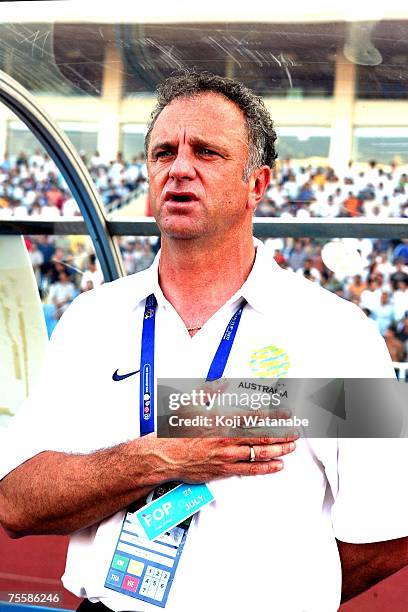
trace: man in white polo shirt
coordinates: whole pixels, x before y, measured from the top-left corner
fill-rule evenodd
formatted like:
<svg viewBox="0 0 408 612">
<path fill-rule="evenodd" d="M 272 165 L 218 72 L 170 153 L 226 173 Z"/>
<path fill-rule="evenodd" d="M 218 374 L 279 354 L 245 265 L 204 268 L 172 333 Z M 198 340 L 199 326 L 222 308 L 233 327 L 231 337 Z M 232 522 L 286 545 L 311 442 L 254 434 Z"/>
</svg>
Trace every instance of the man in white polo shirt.
<svg viewBox="0 0 408 612">
<path fill-rule="evenodd" d="M 300 439 L 296 442 L 272 439 L 158 439 L 147 429 L 155 414 L 140 387 L 139 369 L 162 378 L 201 378 L 214 371 L 228 378 L 266 376 L 317 377 L 393 377 L 393 368 L 384 344 L 359 309 L 302 278 L 281 269 L 252 234 L 252 214 L 268 186 L 275 155 L 275 131 L 263 103 L 241 84 L 210 75 L 194 73 L 166 81 L 160 89 L 158 104 L 146 139 L 151 203 L 162 234 L 162 249 L 151 268 L 81 295 L 65 313 L 54 333 L 41 382 L 5 436 L 0 466 L 0 521 L 11 534 L 72 533 L 63 584 L 84 599 L 81 610 L 150 611 L 163 604 L 163 587 L 169 612 L 224 610 L 337 611 L 343 583 L 343 599 L 351 597 L 407 564 L 407 492 L 403 480 L 407 456 L 405 440 Z M 156 486 L 169 481 L 209 482 L 216 500 L 194 516 L 181 551 L 166 555 L 167 540 L 139 547 L 139 561 L 126 559 L 127 574 L 117 569 L 125 562 L 116 550 L 133 550 L 129 543 L 118 549 L 126 508 L 137 499 L 140 504 Z M 226 329 L 232 329 L 227 352 L 223 351 Z M 146 598 L 140 589 L 150 581 Z M 112 589 L 113 578 L 124 582 Z M 133 542 L 135 536 L 128 532 L 126 542 Z"/>
</svg>

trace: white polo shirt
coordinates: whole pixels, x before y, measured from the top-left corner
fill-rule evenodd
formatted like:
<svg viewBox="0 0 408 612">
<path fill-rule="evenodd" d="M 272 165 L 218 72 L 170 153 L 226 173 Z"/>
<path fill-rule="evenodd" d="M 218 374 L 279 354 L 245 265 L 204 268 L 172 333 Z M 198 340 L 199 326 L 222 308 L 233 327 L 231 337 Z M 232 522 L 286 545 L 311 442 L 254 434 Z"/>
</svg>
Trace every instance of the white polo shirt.
<svg viewBox="0 0 408 612">
<path fill-rule="evenodd" d="M 51 339 L 42 379 L 3 437 L 0 465 L 0 478 L 35 454 L 45 449 L 89 453 L 139 436 L 139 376 L 133 376 L 118 382 L 111 380 L 114 370 L 125 373 L 139 370 L 142 321 L 145 298 L 153 292 L 158 300 L 156 323 L 156 372 L 158 377 L 205 377 L 226 325 L 242 296 L 247 300 L 224 376 L 229 377 L 249 377 L 272 374 L 275 356 L 281 374 L 294 377 L 391 377 L 395 375 L 384 341 L 359 309 L 298 275 L 280 268 L 258 240 L 254 267 L 242 288 L 191 338 L 177 312 L 164 297 L 158 284 L 158 256 L 150 269 L 105 285 L 78 297 L 63 316 Z M 303 612 L 333 612 L 340 606 L 341 568 L 335 539 L 357 543 L 387 540 L 408 535 L 408 501 L 406 484 L 407 444 L 405 440 L 300 439 L 295 452 L 284 458 L 284 469 L 276 474 L 254 477 L 234 477 L 210 483 L 217 501 L 203 509 L 191 526 L 166 607 L 169 612 L 206 612 L 210 610 Z M 63 584 L 76 595 L 102 602 L 113 610 L 151 611 L 158 608 L 103 587 L 124 515 L 123 511 L 71 536 Z M 271 355 L 267 372 L 260 356 Z"/>
</svg>

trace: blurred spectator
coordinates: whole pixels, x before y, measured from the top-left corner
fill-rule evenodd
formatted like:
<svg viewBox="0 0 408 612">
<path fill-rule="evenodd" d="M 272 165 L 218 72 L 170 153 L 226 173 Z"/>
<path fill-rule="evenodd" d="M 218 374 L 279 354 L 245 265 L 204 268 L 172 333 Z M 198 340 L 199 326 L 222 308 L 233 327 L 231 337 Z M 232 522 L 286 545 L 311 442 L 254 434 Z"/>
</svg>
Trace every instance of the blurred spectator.
<svg viewBox="0 0 408 612">
<path fill-rule="evenodd" d="M 131 237 L 126 240 L 124 247 L 123 246 L 121 250 L 122 254 L 123 262 L 126 274 L 128 275 L 132 274 L 136 272 L 136 261 L 137 255 L 135 254 L 136 248 L 136 239 Z"/>
<path fill-rule="evenodd" d="M 391 357 L 392 361 L 397 362 L 402 362 L 405 358 L 405 350 L 403 342 L 397 338 L 394 327 L 389 327 L 385 332 L 384 338 Z"/>
<path fill-rule="evenodd" d="M 306 257 L 307 259 L 307 254 L 304 250 L 302 246 L 302 242 L 296 239 L 292 249 L 291 248 L 288 255 L 286 258 L 289 265 L 295 272 L 299 269 L 303 267 Z"/>
<path fill-rule="evenodd" d="M 393 252 L 393 260 L 401 259 L 404 263 L 406 266 L 408 263 L 408 240 L 406 239 L 396 246 Z"/>
<path fill-rule="evenodd" d="M 402 280 L 398 282 L 397 289 L 394 293 L 393 298 L 394 307 L 395 313 L 395 321 L 399 322 L 405 315 L 408 310 L 408 280 Z"/>
<path fill-rule="evenodd" d="M 340 206 L 334 199 L 334 195 L 328 195 L 326 202 L 322 203 L 320 210 L 320 216 L 325 217 L 338 217 L 340 214 Z"/>
<path fill-rule="evenodd" d="M 36 218 L 42 218 L 42 208 L 39 202 L 34 202 L 31 208 L 30 216 L 35 219 Z"/>
<path fill-rule="evenodd" d="M 402 281 L 408 283 L 408 266 L 406 266 L 403 258 L 398 258 L 395 262 L 395 271 L 390 275 L 390 279 L 393 289 L 396 290 L 399 282 Z"/>
<path fill-rule="evenodd" d="M 385 277 L 387 278 L 394 272 L 395 268 L 391 262 L 389 261 L 387 252 L 383 250 L 376 258 L 376 270 Z"/>
<path fill-rule="evenodd" d="M 48 298 L 50 303 L 55 304 L 55 310 L 54 317 L 57 321 L 61 317 L 63 313 L 67 308 L 69 304 L 73 299 L 75 295 L 75 286 L 69 279 L 69 277 L 63 269 L 59 273 L 57 282 L 51 285 Z"/>
<path fill-rule="evenodd" d="M 34 273 L 38 287 L 40 287 L 41 281 L 41 267 L 44 262 L 44 258 L 42 252 L 40 251 L 36 242 L 31 243 L 31 250 L 29 250 L 29 254 Z"/>
<path fill-rule="evenodd" d="M 58 210 L 58 214 L 60 214 L 64 200 L 64 196 L 62 192 L 56 184 L 51 183 L 48 189 L 45 194 L 47 202 L 48 207 L 52 207 Z"/>
<path fill-rule="evenodd" d="M 349 191 L 347 197 L 344 201 L 343 206 L 344 211 L 348 216 L 353 217 L 358 216 L 361 211 L 360 200 L 354 195 L 352 191 Z"/>
<path fill-rule="evenodd" d="M 67 196 L 62 205 L 62 215 L 65 217 L 79 216 L 81 215 L 80 210 L 76 201 L 70 194 L 67 194 Z"/>
<path fill-rule="evenodd" d="M 55 246 L 53 240 L 51 236 L 37 236 L 36 240 L 38 247 L 42 254 L 44 262 L 42 263 L 45 265 L 49 263 L 55 251 Z"/>
<path fill-rule="evenodd" d="M 122 175 L 124 170 L 124 164 L 121 152 L 118 152 L 116 160 L 110 166 L 108 173 L 109 178 L 114 186 L 119 185 L 122 179 Z"/>
<path fill-rule="evenodd" d="M 145 239 L 143 243 L 143 255 L 140 261 L 139 262 L 138 271 L 139 271 L 152 264 L 153 260 L 154 260 L 155 254 L 152 248 L 151 244 L 148 239 Z"/>
<path fill-rule="evenodd" d="M 64 253 L 63 249 L 58 247 L 55 251 L 52 258 L 49 263 L 51 270 L 51 282 L 54 283 L 58 282 L 60 272 L 64 272 L 70 277 L 74 276 L 74 271 L 66 268 L 66 259 L 68 255 L 68 252 Z M 73 280 L 72 278 L 69 280 Z"/>
<path fill-rule="evenodd" d="M 380 305 L 381 301 L 381 289 L 380 291 L 378 280 L 373 278 L 368 281 L 367 289 L 363 290 L 361 294 L 360 301 L 360 306 L 363 308 L 368 308 L 372 312 L 376 312 Z"/>
<path fill-rule="evenodd" d="M 101 271 L 97 262 L 95 254 L 89 254 L 88 263 L 88 267 L 84 272 L 81 278 L 80 287 L 81 291 L 86 291 L 95 288 L 104 282 L 103 275 Z"/>
<path fill-rule="evenodd" d="M 390 303 L 389 296 L 388 292 L 382 291 L 381 293 L 379 306 L 374 310 L 375 319 L 379 330 L 382 335 L 384 335 L 386 330 L 393 324 L 395 318 L 394 309 L 393 305 Z"/>
<path fill-rule="evenodd" d="M 405 359 L 407 359 L 408 355 L 408 311 L 400 322 L 397 329 L 397 336 L 399 340 L 403 343 L 405 352 Z"/>
<path fill-rule="evenodd" d="M 85 243 L 78 241 L 75 247 L 75 261 L 77 266 L 80 270 L 85 271 L 88 265 L 90 253 L 86 249 Z"/>
<path fill-rule="evenodd" d="M 90 161 L 90 165 L 91 169 L 98 169 L 99 167 L 104 165 L 104 164 L 103 160 L 98 151 L 95 151 L 94 155 L 91 157 Z"/>
<path fill-rule="evenodd" d="M 321 279 L 321 275 L 318 269 L 313 266 L 313 262 L 311 258 L 306 258 L 303 263 L 303 267 L 297 269 L 297 274 L 302 274 L 306 277 L 320 284 Z"/>
<path fill-rule="evenodd" d="M 360 304 L 361 295 L 363 291 L 367 288 L 367 283 L 362 280 L 361 274 L 358 274 L 353 277 L 352 283 L 348 287 L 348 292 L 350 300 L 355 301 Z"/>
</svg>

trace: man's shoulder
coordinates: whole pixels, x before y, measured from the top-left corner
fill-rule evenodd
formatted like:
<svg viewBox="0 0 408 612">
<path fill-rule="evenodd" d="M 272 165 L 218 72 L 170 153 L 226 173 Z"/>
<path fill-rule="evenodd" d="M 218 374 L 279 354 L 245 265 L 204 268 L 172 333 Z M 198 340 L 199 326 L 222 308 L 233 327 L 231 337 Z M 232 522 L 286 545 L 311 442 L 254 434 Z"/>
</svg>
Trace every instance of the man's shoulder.
<svg viewBox="0 0 408 612">
<path fill-rule="evenodd" d="M 319 284 L 289 270 L 279 269 L 276 273 L 274 287 L 277 293 L 273 290 L 271 304 L 277 300 L 281 311 L 285 316 L 290 318 L 293 322 L 297 321 L 303 325 L 317 326 L 321 329 L 326 328 L 327 331 L 336 329 L 341 331 L 341 327 L 359 325 L 367 319 L 360 308 L 351 302 L 320 286 Z M 272 306 L 271 310 L 275 313 L 276 307 Z"/>
<path fill-rule="evenodd" d="M 105 283 L 88 291 L 81 293 L 73 302 L 68 310 L 74 315 L 84 317 L 89 316 L 100 319 L 108 315 L 117 317 L 134 309 L 142 298 L 151 281 L 151 273 L 148 269 L 143 271 Z"/>
<path fill-rule="evenodd" d="M 311 281 L 303 276 L 301 273 L 295 273 L 291 270 L 280 268 L 276 272 L 276 284 L 281 287 L 281 294 L 284 299 L 291 300 L 295 297 L 303 301 L 297 303 L 300 309 L 303 305 L 321 309 L 328 306 L 348 312 L 356 310 L 355 305 L 321 286 L 316 282 Z"/>
<path fill-rule="evenodd" d="M 282 268 L 274 259 L 270 252 L 266 249 L 261 247 L 260 253 L 261 257 L 256 276 L 256 294 L 260 296 L 267 310 L 276 315 L 280 316 L 284 319 L 288 318 L 292 321 L 310 322 L 314 321 L 322 323 L 329 320 L 333 322 L 334 318 L 338 319 L 364 320 L 366 317 L 359 307 L 325 288 L 321 287 L 318 282 L 314 282 L 304 277 L 302 273 L 297 273 L 289 269 Z"/>
</svg>

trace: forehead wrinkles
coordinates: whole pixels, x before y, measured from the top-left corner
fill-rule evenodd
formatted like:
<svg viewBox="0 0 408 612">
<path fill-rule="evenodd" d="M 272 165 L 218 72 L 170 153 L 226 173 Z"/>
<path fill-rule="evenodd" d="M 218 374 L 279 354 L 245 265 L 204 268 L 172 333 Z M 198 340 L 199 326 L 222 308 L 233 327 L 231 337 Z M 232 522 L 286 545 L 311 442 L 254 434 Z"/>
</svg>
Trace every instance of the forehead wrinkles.
<svg viewBox="0 0 408 612">
<path fill-rule="evenodd" d="M 157 118 L 152 130 L 151 143 L 165 137 L 177 138 L 180 142 L 187 142 L 188 138 L 197 137 L 205 139 L 210 137 L 219 140 L 225 140 L 226 144 L 230 144 L 232 138 L 248 146 L 248 125 L 245 115 L 237 105 L 220 94 L 204 93 L 199 95 L 176 99 L 166 106 Z"/>
</svg>

